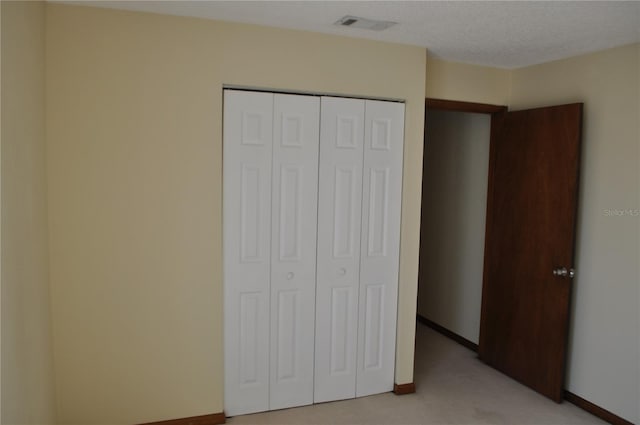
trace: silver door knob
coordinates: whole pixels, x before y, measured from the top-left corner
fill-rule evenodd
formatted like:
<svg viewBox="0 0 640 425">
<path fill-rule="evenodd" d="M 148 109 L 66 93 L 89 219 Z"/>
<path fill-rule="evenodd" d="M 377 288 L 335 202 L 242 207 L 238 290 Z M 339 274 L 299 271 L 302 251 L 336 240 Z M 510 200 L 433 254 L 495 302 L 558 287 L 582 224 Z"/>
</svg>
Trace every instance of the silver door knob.
<svg viewBox="0 0 640 425">
<path fill-rule="evenodd" d="M 573 278 L 575 275 L 575 270 L 571 268 L 567 269 L 566 267 L 560 267 L 562 268 L 557 268 L 553 270 L 553 275 L 561 277 L 566 277 Z"/>
<path fill-rule="evenodd" d="M 294 275 L 294 273 L 292 272 L 287 273 L 287 276 L 286 276 L 288 280 L 289 280 L 293 279 Z"/>
</svg>

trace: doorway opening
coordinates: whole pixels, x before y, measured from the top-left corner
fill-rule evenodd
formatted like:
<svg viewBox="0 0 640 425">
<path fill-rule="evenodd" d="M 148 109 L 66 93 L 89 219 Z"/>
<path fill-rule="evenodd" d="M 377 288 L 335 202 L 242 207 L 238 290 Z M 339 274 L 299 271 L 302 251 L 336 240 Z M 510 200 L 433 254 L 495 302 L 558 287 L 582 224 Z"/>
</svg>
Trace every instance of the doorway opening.
<svg viewBox="0 0 640 425">
<path fill-rule="evenodd" d="M 492 114 L 506 112 L 507 106 L 492 105 L 434 99 L 426 99 L 423 172 L 418 302 L 418 321 L 477 352 L 479 340 L 487 195 L 491 122 Z"/>
</svg>

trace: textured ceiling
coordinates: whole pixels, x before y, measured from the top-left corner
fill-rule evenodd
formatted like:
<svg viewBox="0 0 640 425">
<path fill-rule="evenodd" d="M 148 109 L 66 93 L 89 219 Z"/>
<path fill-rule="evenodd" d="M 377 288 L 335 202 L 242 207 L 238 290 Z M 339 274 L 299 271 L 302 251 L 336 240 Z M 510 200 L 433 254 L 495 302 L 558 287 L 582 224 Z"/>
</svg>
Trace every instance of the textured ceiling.
<svg viewBox="0 0 640 425">
<path fill-rule="evenodd" d="M 505 68 L 516 68 L 563 58 L 640 41 L 640 2 L 603 1 L 599 2 L 573 1 L 512 1 L 508 2 L 488 1 L 98 1 L 94 2 L 82 1 L 83 5 L 115 8 L 256 24 L 416 45 L 427 48 L 432 55 L 446 60 Z M 344 15 L 354 15 L 366 18 L 394 21 L 399 23 L 385 31 L 377 32 L 331 25 Z"/>
</svg>

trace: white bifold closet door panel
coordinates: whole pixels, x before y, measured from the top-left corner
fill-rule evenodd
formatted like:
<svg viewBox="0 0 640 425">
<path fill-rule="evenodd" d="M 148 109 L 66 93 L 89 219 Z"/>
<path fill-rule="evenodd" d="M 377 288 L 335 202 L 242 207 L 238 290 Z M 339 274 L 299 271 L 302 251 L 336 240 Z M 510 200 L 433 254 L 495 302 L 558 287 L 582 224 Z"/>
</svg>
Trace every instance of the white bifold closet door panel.
<svg viewBox="0 0 640 425">
<path fill-rule="evenodd" d="M 224 91 L 223 151 L 223 201 L 224 297 L 225 411 L 231 415 L 269 410 L 269 356 L 270 318 L 271 230 L 271 203 L 273 94 L 236 91 Z"/>
<path fill-rule="evenodd" d="M 224 278 L 225 412 L 234 415 L 312 404 L 313 394 L 318 167 L 320 101 L 319 97 L 225 90 L 223 149 Z"/>
<path fill-rule="evenodd" d="M 359 397 L 393 390 L 395 363 L 398 282 L 403 156 L 404 122 L 404 104 L 398 103 L 367 100 L 365 106 L 365 131 L 362 210 L 362 228 L 360 266 L 358 350 L 356 396 Z"/>
<path fill-rule="evenodd" d="M 270 401 L 269 406 L 271 410 L 304 405 L 313 403 L 314 337 L 315 309 L 317 210 L 320 98 L 312 96 L 276 94 L 274 100 L 274 123 L 272 191 L 271 292 L 270 381 Z"/>
<path fill-rule="evenodd" d="M 350 398 L 391 391 L 394 383 L 402 176 L 404 125 L 404 104 L 389 102 L 326 97 L 322 99 L 318 231 L 318 272 L 316 303 L 316 348 L 314 401 L 319 402 Z"/>
<path fill-rule="evenodd" d="M 364 131 L 364 100 L 323 97 L 321 109 L 318 231 L 318 263 L 316 301 L 315 372 L 315 385 L 314 402 L 321 402 L 355 397 L 356 389 L 359 274 L 360 270 L 360 241 Z"/>
</svg>

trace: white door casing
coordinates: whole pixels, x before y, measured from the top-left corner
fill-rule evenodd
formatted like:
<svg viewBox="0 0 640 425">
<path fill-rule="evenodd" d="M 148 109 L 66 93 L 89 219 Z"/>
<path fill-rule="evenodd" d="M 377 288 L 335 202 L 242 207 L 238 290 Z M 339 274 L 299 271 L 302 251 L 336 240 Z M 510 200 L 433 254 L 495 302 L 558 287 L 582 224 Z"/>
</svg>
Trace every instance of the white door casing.
<svg viewBox="0 0 640 425">
<path fill-rule="evenodd" d="M 355 397 L 356 371 L 359 270 L 360 266 L 360 230 L 364 126 L 364 100 L 323 97 L 321 111 L 318 228 L 318 265 L 316 298 L 315 383 L 314 402 L 322 402 Z"/>
<path fill-rule="evenodd" d="M 231 415 L 269 410 L 269 349 L 270 325 L 271 213 L 272 140 L 273 104 L 273 94 L 224 90 L 223 151 L 223 232 L 224 327 L 225 411 Z"/>
<path fill-rule="evenodd" d="M 272 197 L 271 286 L 270 399 L 269 406 L 271 410 L 304 405 L 313 403 L 314 338 L 316 274 L 316 261 L 317 209 L 320 99 L 314 96 L 275 94 L 274 105 Z"/>
<path fill-rule="evenodd" d="M 361 239 L 358 336 L 357 385 L 356 396 L 359 397 L 393 390 L 395 362 L 399 258 L 404 128 L 404 104 L 398 103 L 367 100 L 365 106 L 365 126 L 362 211 L 362 235 Z"/>
</svg>

